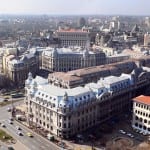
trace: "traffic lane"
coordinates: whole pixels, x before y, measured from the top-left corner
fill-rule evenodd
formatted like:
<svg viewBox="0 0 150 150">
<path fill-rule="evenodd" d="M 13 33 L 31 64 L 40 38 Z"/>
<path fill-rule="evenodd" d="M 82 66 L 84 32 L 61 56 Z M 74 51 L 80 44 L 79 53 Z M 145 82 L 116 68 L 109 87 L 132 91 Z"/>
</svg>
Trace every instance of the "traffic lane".
<svg viewBox="0 0 150 150">
<path fill-rule="evenodd" d="M 40 149 L 42 149 L 47 148 L 44 150 L 60 150 L 60 148 L 56 145 L 53 143 L 52 143 L 46 139 L 42 137 L 36 133 L 29 129 L 23 125 L 19 123 L 16 121 L 15 122 L 15 123 L 23 129 L 21 130 L 25 130 L 24 131 L 32 133 L 32 134 L 34 137 L 33 138 L 38 145 L 39 145 Z"/>
<path fill-rule="evenodd" d="M 45 139 L 44 139 L 33 132 L 29 129 L 23 126 L 20 126 L 21 125 L 17 123 L 19 122 L 14 121 L 13 124 L 14 125 L 9 124 L 8 120 L 7 122 L 6 120 L 4 123 L 6 126 L 6 130 L 8 126 L 8 129 L 10 133 L 12 132 L 16 139 L 17 139 L 25 145 L 32 150 L 57 150 L 60 148 L 55 146 L 57 145 L 54 145 Z M 19 132 L 19 130 L 16 129 L 16 126 L 18 126 L 21 128 L 20 132 L 24 135 L 23 136 L 19 136 L 17 133 Z M 29 132 L 32 133 L 33 137 L 33 138 L 27 136 L 28 131 Z"/>
<path fill-rule="evenodd" d="M 42 145 L 33 138 L 27 136 L 26 134 L 27 132 L 22 129 L 21 130 L 17 130 L 16 128 L 16 124 L 9 124 L 7 120 L 6 119 L 3 123 L 6 125 L 6 129 L 5 127 L 4 130 L 12 135 L 15 139 L 20 141 L 21 143 L 25 145 L 31 150 L 40 150 L 40 147 Z M 23 136 L 19 136 L 18 133 L 19 132 L 20 132 L 24 135 Z M 45 149 L 45 150 L 48 148 L 44 147 Z"/>
<path fill-rule="evenodd" d="M 12 104 L 7 105 L 2 107 L 0 107 L 0 120 L 3 120 L 9 118 L 11 115 L 11 113 L 6 110 L 11 107 L 12 107 L 12 105 Z M 17 106 L 23 103 L 23 101 L 20 101 L 13 104 L 13 105 L 16 106 Z"/>
<path fill-rule="evenodd" d="M 30 137 L 25 136 L 25 139 L 23 136 L 21 139 L 19 135 L 17 135 L 16 130 L 17 129 L 11 127 L 14 126 L 19 125 L 20 127 L 20 122 L 18 125 L 18 122 L 14 121 L 13 120 L 14 124 L 15 125 L 10 125 L 8 122 L 8 120 L 11 116 L 11 112 L 10 114 L 7 110 L 7 108 L 12 106 L 10 103 L 9 105 L 1 107 L 0 110 L 0 115 L 1 113 L 0 118 L 1 122 L 5 120 L 6 128 L 7 131 L 13 134 L 13 136 L 24 144 L 25 144 L 28 148 L 30 144 L 30 149 L 35 150 L 56 150 L 61 149 L 54 144 L 48 141 L 37 134 L 34 134 L 34 132 L 26 127 L 22 125 L 21 127 L 25 135 L 26 132 L 31 132 L 33 135 L 34 136 L 32 140 L 31 139 Z M 16 106 L 22 103 L 23 103 L 23 101 L 19 101 L 19 102 L 14 103 L 14 106 Z M 34 142 L 34 146 L 33 144 Z"/>
</svg>

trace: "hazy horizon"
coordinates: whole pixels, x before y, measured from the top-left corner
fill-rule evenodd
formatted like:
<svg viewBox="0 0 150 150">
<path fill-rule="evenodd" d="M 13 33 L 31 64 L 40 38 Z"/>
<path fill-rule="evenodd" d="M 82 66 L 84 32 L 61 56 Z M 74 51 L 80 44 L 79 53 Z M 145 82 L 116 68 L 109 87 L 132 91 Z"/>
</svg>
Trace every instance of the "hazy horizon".
<svg viewBox="0 0 150 150">
<path fill-rule="evenodd" d="M 128 0 L 124 1 L 120 0 L 78 0 L 74 1 L 64 0 L 54 0 L 56 1 L 48 0 L 14 0 L 12 1 L 8 0 L 2 1 L 4 0 L 0 0 L 1 3 L 0 8 L 0 15 L 28 15 L 127 15 L 132 16 L 130 15 L 137 16 L 145 16 L 150 15 L 150 11 L 149 7 L 150 5 L 150 1 L 144 0 Z"/>
</svg>

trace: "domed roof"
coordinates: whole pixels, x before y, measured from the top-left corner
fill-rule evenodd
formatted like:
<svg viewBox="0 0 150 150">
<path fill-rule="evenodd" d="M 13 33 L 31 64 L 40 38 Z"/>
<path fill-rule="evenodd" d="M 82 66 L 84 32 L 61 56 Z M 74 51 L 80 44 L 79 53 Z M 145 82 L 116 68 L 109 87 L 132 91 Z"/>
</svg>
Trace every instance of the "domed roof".
<svg viewBox="0 0 150 150">
<path fill-rule="evenodd" d="M 68 95 L 66 91 L 64 94 L 64 95 L 61 100 L 59 104 L 60 107 L 70 107 L 70 103 L 68 99 Z"/>
</svg>

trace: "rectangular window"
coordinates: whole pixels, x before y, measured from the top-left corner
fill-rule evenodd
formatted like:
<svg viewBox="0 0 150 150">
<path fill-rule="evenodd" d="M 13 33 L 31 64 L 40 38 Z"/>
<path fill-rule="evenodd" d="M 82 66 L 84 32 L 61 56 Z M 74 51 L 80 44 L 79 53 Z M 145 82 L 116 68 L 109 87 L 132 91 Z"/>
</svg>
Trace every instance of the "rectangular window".
<svg viewBox="0 0 150 150">
<path fill-rule="evenodd" d="M 64 123 L 63 127 L 66 128 L 66 123 Z"/>
</svg>

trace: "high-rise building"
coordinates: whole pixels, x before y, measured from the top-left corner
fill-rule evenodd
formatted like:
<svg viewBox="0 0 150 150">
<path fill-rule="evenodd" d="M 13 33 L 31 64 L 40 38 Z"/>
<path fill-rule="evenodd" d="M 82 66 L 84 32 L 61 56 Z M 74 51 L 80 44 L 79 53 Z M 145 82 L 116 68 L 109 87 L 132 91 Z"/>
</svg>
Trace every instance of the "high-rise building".
<svg viewBox="0 0 150 150">
<path fill-rule="evenodd" d="M 150 34 L 148 33 L 147 32 L 144 36 L 144 46 L 149 46 L 150 44 Z"/>
</svg>

